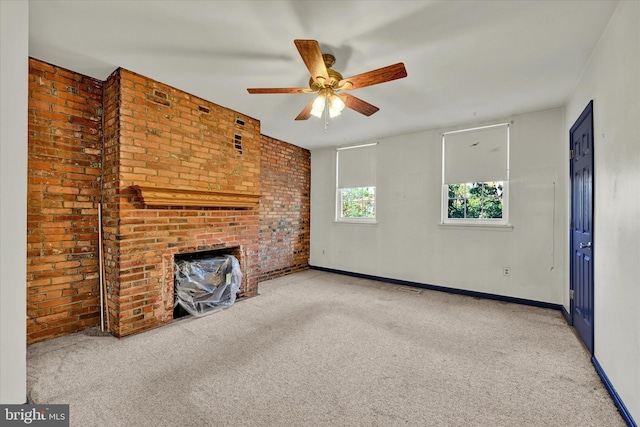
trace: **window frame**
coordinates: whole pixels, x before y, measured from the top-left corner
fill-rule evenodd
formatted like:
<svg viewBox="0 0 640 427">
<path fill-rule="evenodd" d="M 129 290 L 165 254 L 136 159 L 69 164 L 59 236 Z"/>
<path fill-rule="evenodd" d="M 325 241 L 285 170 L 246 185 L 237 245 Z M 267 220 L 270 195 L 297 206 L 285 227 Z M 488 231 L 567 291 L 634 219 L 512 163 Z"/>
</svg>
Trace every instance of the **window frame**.
<svg viewBox="0 0 640 427">
<path fill-rule="evenodd" d="M 509 196 L 510 164 L 510 127 L 513 122 L 510 122 L 476 127 L 447 132 L 442 133 L 442 170 L 441 193 L 441 219 L 440 224 L 444 226 L 481 226 L 510 227 L 509 218 Z M 506 147 L 507 151 L 506 162 L 506 179 L 497 179 L 484 181 L 457 183 L 446 183 L 445 174 L 445 157 L 446 153 L 445 149 L 446 139 L 446 135 L 488 129 L 502 126 L 506 126 L 507 134 Z M 449 192 L 449 185 L 464 185 L 482 183 L 487 183 L 489 182 L 502 182 L 503 187 L 502 192 L 502 218 L 448 218 Z"/>
<path fill-rule="evenodd" d="M 336 221 L 339 222 L 369 223 L 377 223 L 377 208 L 376 204 L 377 200 L 377 190 L 376 186 L 370 186 L 366 187 L 340 188 L 337 188 L 337 199 L 336 204 L 337 208 L 336 213 Z M 373 203 L 373 217 L 346 217 L 342 216 L 344 201 L 342 196 L 345 189 L 353 189 L 356 188 L 374 188 Z"/>
<path fill-rule="evenodd" d="M 505 226 L 509 225 L 508 218 L 508 203 L 504 202 L 508 199 L 508 181 L 494 181 L 497 182 L 502 182 L 502 218 L 448 218 L 448 202 L 449 204 L 448 189 L 448 185 L 456 185 L 479 184 L 477 183 L 467 183 L 443 184 L 442 193 L 443 193 L 442 204 L 442 224 L 459 225 L 501 225 Z M 486 184 L 487 180 L 479 183 Z"/>
<path fill-rule="evenodd" d="M 369 147 L 379 145 L 376 141 L 375 143 L 360 144 L 360 145 L 336 148 L 336 160 L 335 164 L 336 168 L 336 182 L 335 180 L 336 189 L 335 222 L 342 223 L 377 224 L 377 203 L 378 195 L 376 183 L 374 182 L 370 185 L 355 187 L 351 187 L 339 188 L 339 155 L 340 151 L 354 149 Z M 373 217 L 342 217 L 343 207 L 343 200 L 342 193 L 344 189 L 351 189 L 354 188 L 374 188 L 373 205 Z"/>
</svg>

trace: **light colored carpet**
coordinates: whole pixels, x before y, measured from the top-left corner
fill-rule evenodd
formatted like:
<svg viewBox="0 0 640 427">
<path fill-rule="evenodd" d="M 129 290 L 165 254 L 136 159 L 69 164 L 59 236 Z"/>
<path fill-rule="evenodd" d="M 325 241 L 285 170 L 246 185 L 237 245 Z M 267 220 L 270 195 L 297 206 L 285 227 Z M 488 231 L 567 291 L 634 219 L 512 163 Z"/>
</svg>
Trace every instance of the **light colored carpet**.
<svg viewBox="0 0 640 427">
<path fill-rule="evenodd" d="M 180 319 L 167 326 L 123 339 L 80 333 L 31 345 L 28 349 L 28 387 L 34 404 L 70 403 L 71 426 L 359 426 L 621 426 L 625 425 L 593 368 L 588 355 L 560 313 L 556 311 L 430 291 L 406 292 L 402 286 L 310 270 L 261 283 L 259 296 L 238 302 L 229 309 L 201 318 Z"/>
</svg>

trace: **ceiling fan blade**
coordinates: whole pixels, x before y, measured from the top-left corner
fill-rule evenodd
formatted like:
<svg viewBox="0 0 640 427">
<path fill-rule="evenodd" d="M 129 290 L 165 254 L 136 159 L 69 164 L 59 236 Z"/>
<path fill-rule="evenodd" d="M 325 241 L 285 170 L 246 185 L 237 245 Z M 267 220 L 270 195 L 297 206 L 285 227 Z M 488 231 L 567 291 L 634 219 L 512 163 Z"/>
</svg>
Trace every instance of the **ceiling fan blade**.
<svg viewBox="0 0 640 427">
<path fill-rule="evenodd" d="M 306 120 L 310 118 L 312 107 L 315 100 L 315 98 L 308 103 L 298 115 L 295 119 L 296 120 Z"/>
<path fill-rule="evenodd" d="M 329 77 L 318 42 L 314 40 L 304 40 L 296 39 L 294 42 L 311 76 L 313 80 L 322 86 L 329 83 Z"/>
<path fill-rule="evenodd" d="M 360 99 L 348 94 L 341 94 L 340 97 L 345 102 L 345 106 L 362 114 L 366 116 L 370 116 L 380 110 L 379 108 Z"/>
<path fill-rule="evenodd" d="M 351 77 L 344 79 L 338 83 L 338 87 L 343 90 L 351 90 L 374 85 L 402 78 L 408 76 L 403 62 L 388 66 L 367 72 Z"/>
<path fill-rule="evenodd" d="M 251 94 L 281 94 L 302 93 L 309 93 L 314 92 L 308 88 L 248 88 L 247 91 Z"/>
</svg>

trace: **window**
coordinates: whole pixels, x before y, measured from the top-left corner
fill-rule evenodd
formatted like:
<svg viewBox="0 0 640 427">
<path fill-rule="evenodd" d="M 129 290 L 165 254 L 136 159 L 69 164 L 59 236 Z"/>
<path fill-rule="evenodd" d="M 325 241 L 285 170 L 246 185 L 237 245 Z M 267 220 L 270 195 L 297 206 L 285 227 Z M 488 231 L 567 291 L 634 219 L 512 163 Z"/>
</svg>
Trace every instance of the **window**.
<svg viewBox="0 0 640 427">
<path fill-rule="evenodd" d="M 357 187 L 355 188 L 345 188 L 340 190 L 341 209 L 341 218 L 375 218 L 375 187 Z"/>
<path fill-rule="evenodd" d="M 376 188 L 375 184 L 376 168 L 376 144 L 367 144 L 358 146 L 339 148 L 336 153 L 336 186 L 337 190 L 336 205 L 336 221 L 355 222 L 375 222 L 376 216 Z"/>
<path fill-rule="evenodd" d="M 493 219 L 502 219 L 503 213 L 503 182 L 476 182 L 478 183 L 448 184 L 448 219 L 472 218 Z"/>
<path fill-rule="evenodd" d="M 443 134 L 442 215 L 442 224 L 485 224 L 508 225 L 508 217 L 509 139 L 509 124 L 496 125 L 451 132 Z"/>
</svg>

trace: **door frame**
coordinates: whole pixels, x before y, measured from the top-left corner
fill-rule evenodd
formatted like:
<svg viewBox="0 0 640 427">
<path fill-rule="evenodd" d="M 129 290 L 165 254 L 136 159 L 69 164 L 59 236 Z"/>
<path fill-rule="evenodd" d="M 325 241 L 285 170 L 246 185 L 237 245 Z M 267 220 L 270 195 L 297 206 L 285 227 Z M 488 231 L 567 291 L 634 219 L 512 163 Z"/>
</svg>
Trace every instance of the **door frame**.
<svg viewBox="0 0 640 427">
<path fill-rule="evenodd" d="M 593 109 L 593 100 L 590 101 L 571 127 L 569 133 L 569 146 L 570 154 L 573 147 L 572 135 L 578 124 L 584 121 L 587 115 L 591 115 L 590 125 L 591 129 L 591 147 L 590 151 L 591 159 L 591 179 L 592 183 L 591 188 L 591 240 L 592 244 L 591 253 L 591 287 L 592 307 L 591 350 L 590 348 L 591 355 L 595 355 L 595 293 L 594 259 L 595 216 L 595 139 Z M 569 265 L 570 269 L 569 282 L 569 290 L 570 296 L 569 301 L 570 309 L 569 313 L 570 325 L 574 327 L 575 301 L 572 295 L 575 291 L 574 256 L 574 236 L 573 227 L 574 213 L 573 156 L 569 155 L 569 166 L 570 179 L 569 206 L 570 222 L 569 235 Z"/>
</svg>

